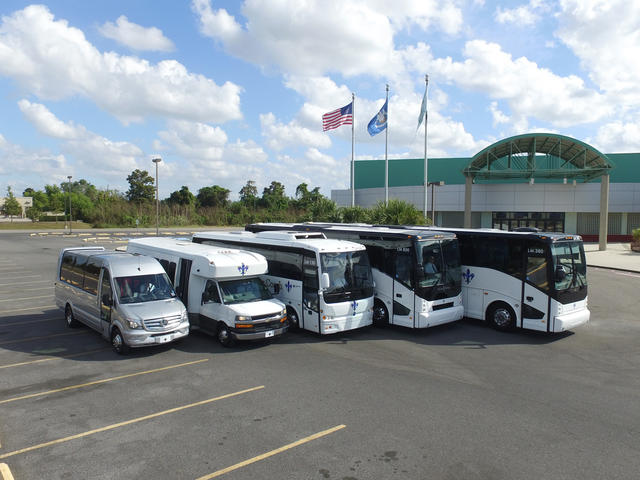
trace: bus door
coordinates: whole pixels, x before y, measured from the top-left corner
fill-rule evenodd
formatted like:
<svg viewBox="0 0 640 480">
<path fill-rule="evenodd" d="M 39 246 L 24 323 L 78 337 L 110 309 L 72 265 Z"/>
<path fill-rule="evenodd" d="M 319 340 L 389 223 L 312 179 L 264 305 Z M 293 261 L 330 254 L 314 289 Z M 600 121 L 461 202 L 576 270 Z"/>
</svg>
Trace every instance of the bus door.
<svg viewBox="0 0 640 480">
<path fill-rule="evenodd" d="M 526 253 L 526 276 L 524 284 L 522 304 L 521 325 L 524 328 L 536 330 L 547 331 L 549 321 L 548 316 L 549 294 L 549 275 L 550 265 L 547 245 L 541 242 L 528 242 Z"/>
<path fill-rule="evenodd" d="M 190 273 L 191 268 L 192 264 L 192 260 L 188 259 L 181 258 L 180 261 L 178 276 L 177 280 L 176 285 L 174 285 L 176 292 L 184 304 L 185 305 L 189 305 L 188 298 L 188 292 Z"/>
<path fill-rule="evenodd" d="M 300 327 L 312 331 L 322 333 L 321 329 L 320 318 L 319 291 L 320 286 L 317 261 L 315 256 L 309 255 L 303 255 L 303 299 L 302 314 L 300 318 Z"/>
<path fill-rule="evenodd" d="M 395 270 L 393 286 L 393 309 L 390 320 L 391 324 L 399 325 L 409 327 L 414 327 L 415 304 L 415 293 L 413 287 L 413 279 L 414 275 L 413 268 L 415 264 L 411 247 L 400 247 L 395 250 L 395 255 L 394 264 Z"/>
<path fill-rule="evenodd" d="M 114 297 L 111 286 L 109 272 L 106 268 L 102 268 L 102 274 L 101 285 L 99 290 L 100 294 L 99 296 L 100 310 L 100 326 L 99 330 L 106 336 L 108 337 L 111 320 L 111 316 L 114 299 Z"/>
</svg>

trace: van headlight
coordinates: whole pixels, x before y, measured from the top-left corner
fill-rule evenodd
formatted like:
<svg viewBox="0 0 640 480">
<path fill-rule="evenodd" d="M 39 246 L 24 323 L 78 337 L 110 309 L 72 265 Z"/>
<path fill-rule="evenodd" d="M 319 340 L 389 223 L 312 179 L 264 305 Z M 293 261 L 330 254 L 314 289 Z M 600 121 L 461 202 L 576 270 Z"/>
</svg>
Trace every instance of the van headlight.
<svg viewBox="0 0 640 480">
<path fill-rule="evenodd" d="M 235 321 L 238 322 L 250 321 L 252 320 L 251 316 L 246 316 L 238 315 L 235 317 Z"/>
<path fill-rule="evenodd" d="M 127 323 L 130 329 L 135 329 L 142 328 L 142 325 L 136 321 L 132 320 L 127 320 Z"/>
<path fill-rule="evenodd" d="M 281 316 L 285 316 L 286 314 L 286 307 L 282 309 L 280 313 Z"/>
<path fill-rule="evenodd" d="M 186 310 L 182 312 L 181 318 L 181 322 L 185 322 L 188 321 L 188 313 Z"/>
</svg>

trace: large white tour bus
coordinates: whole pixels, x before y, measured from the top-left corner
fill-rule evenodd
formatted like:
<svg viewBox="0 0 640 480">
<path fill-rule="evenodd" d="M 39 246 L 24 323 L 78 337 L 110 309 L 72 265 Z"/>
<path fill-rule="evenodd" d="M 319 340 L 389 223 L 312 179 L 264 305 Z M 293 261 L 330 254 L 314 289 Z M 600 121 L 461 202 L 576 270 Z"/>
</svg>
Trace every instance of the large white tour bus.
<svg viewBox="0 0 640 480">
<path fill-rule="evenodd" d="M 442 232 L 403 230 L 368 225 L 307 223 L 295 224 L 258 223 L 245 226 L 246 230 L 254 232 L 280 230 L 312 231 L 324 233 L 327 237 L 352 241 L 364 245 L 369 255 L 375 284 L 374 323 L 378 325 L 394 324 L 412 328 L 425 328 L 460 320 L 463 316 L 464 308 L 462 303 L 460 259 L 456 234 Z"/>
<path fill-rule="evenodd" d="M 457 234 L 459 240 L 462 264 L 462 285 L 465 316 L 486 321 L 496 329 L 507 330 L 515 327 L 548 332 L 560 332 L 572 329 L 589 321 L 590 313 L 587 307 L 587 287 L 586 260 L 581 236 L 560 233 L 511 232 L 494 229 L 465 229 L 434 227 Z M 419 226 L 405 227 L 400 228 L 423 229 Z"/>
<path fill-rule="evenodd" d="M 232 232 L 200 232 L 193 235 L 193 242 L 230 247 L 256 252 L 266 257 L 268 264 L 268 273 L 262 277 L 270 285 L 275 296 L 287 305 L 287 314 L 291 329 L 301 328 L 322 334 L 330 334 L 372 325 L 373 307 L 373 280 L 367 252 L 362 245 L 344 241 L 329 240 L 321 234 L 306 234 L 298 232 L 266 232 L 255 234 L 244 231 Z"/>
</svg>

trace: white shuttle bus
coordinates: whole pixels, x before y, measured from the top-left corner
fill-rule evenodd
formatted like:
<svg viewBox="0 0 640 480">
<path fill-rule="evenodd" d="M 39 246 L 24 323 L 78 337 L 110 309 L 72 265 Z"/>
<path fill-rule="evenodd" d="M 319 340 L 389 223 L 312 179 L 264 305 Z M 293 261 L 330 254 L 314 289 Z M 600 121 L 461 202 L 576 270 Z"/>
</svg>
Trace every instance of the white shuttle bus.
<svg viewBox="0 0 640 480">
<path fill-rule="evenodd" d="M 456 321 L 463 317 L 464 308 L 462 304 L 460 258 L 457 240 L 455 234 L 442 232 L 403 230 L 367 225 L 349 224 L 302 223 L 296 224 L 258 223 L 246 226 L 246 230 L 254 232 L 278 231 L 284 229 L 309 232 L 321 232 L 328 237 L 356 242 L 366 247 L 371 263 L 375 289 L 374 324 L 382 326 L 389 324 L 421 329 Z"/>
<path fill-rule="evenodd" d="M 128 240 L 127 252 L 155 257 L 165 269 L 179 296 L 187 307 L 191 327 L 217 337 L 222 346 L 230 347 L 238 340 L 250 340 L 269 339 L 284 334 L 288 328 L 285 305 L 274 298 L 260 277 L 267 272 L 267 263 L 263 255 L 235 249 L 198 245 L 186 240 L 153 237 Z"/>
<path fill-rule="evenodd" d="M 373 312 L 373 280 L 367 252 L 363 246 L 350 242 L 326 239 L 322 234 L 308 234 L 297 232 L 266 232 L 255 234 L 244 231 L 232 232 L 206 232 L 193 234 L 193 242 L 205 244 L 222 245 L 256 252 L 266 256 L 269 266 L 268 274 L 263 277 L 271 286 L 275 295 L 287 305 L 287 314 L 292 328 L 300 328 L 323 334 L 330 334 L 371 325 Z"/>
<path fill-rule="evenodd" d="M 189 332 L 189 323 L 186 309 L 177 296 L 161 265 L 153 258 L 137 256 L 121 252 L 107 251 L 102 247 L 76 247 L 63 249 L 60 253 L 55 283 L 55 293 L 56 305 L 64 311 L 67 325 L 72 328 L 81 322 L 101 333 L 104 338 L 110 340 L 115 351 L 120 354 L 127 354 L 130 348 L 168 343 L 187 336 Z"/>
</svg>

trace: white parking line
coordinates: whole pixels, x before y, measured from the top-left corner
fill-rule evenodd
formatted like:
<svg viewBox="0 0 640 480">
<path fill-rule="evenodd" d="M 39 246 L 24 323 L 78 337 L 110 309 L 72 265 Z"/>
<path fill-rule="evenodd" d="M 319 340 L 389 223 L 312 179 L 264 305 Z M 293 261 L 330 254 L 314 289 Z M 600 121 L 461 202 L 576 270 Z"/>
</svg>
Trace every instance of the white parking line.
<svg viewBox="0 0 640 480">
<path fill-rule="evenodd" d="M 4 283 L 0 284 L 0 286 L 5 286 L 22 285 L 26 284 L 45 283 L 50 283 L 53 281 L 49 280 L 41 280 L 37 281 L 21 282 Z"/>
<path fill-rule="evenodd" d="M 18 298 L 13 298 L 9 299 L 1 300 L 0 301 L 1 302 L 18 301 L 31 300 L 43 298 L 51 298 L 51 295 L 43 295 L 41 296 L 30 297 Z"/>
</svg>

